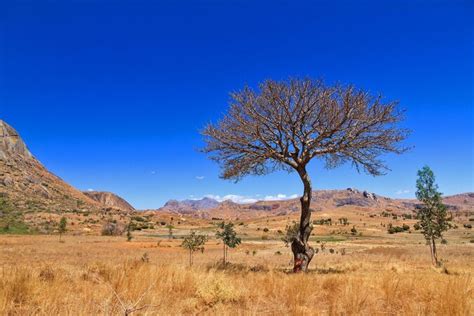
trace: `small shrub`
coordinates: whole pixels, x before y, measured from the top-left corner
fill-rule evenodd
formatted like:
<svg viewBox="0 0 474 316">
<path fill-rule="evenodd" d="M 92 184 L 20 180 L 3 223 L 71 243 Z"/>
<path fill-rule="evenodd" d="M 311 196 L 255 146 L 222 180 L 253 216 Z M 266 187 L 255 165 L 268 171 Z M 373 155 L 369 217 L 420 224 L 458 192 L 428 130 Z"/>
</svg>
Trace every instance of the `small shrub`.
<svg viewBox="0 0 474 316">
<path fill-rule="evenodd" d="M 231 283 L 222 276 L 217 277 L 213 276 L 214 277 L 209 277 L 199 283 L 196 293 L 199 298 L 207 305 L 212 306 L 218 303 L 222 303 L 235 302 L 240 300 L 241 294 Z"/>
<path fill-rule="evenodd" d="M 345 225 L 343 226 L 349 225 L 349 222 L 347 218 L 343 217 L 344 218 L 340 218 L 338 219 L 341 225 Z"/>
<path fill-rule="evenodd" d="M 357 230 L 354 225 L 352 229 L 351 228 L 351 233 L 352 235 L 356 235 L 357 234 Z"/>
<path fill-rule="evenodd" d="M 332 219 L 330 218 L 326 219 L 324 219 L 314 220 L 313 223 L 315 225 L 332 225 Z"/>
<path fill-rule="evenodd" d="M 389 234 L 399 233 L 404 231 L 404 228 L 399 226 L 393 226 L 390 224 L 389 223 L 388 229 L 389 230 L 387 230 Z"/>
<path fill-rule="evenodd" d="M 111 222 L 108 222 L 103 225 L 101 233 L 104 236 L 117 236 L 122 235 L 123 231 L 123 229 L 119 224 Z"/>
<path fill-rule="evenodd" d="M 139 216 L 132 216 L 131 219 L 132 220 L 139 222 L 144 222 L 147 220 L 143 217 Z"/>
<path fill-rule="evenodd" d="M 141 260 L 143 263 L 149 263 L 150 258 L 149 260 L 148 252 L 147 254 L 146 252 L 142 255 Z"/>
<path fill-rule="evenodd" d="M 39 276 L 40 280 L 45 281 L 52 281 L 55 279 L 55 275 L 54 270 L 49 266 L 47 266 L 42 269 L 41 270 Z"/>
</svg>

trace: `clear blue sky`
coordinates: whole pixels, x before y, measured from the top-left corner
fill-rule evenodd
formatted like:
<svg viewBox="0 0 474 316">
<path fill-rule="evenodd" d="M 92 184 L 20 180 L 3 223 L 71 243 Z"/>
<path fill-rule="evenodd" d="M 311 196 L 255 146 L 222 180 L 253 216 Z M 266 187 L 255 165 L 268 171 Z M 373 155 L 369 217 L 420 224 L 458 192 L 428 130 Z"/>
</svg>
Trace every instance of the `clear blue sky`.
<svg viewBox="0 0 474 316">
<path fill-rule="evenodd" d="M 352 83 L 375 93 L 381 92 L 389 99 L 397 99 L 407 111 L 406 126 L 414 130 L 408 142 L 414 149 L 406 155 L 385 157 L 392 171 L 385 176 L 376 178 L 358 173 L 349 166 L 327 171 L 317 162 L 311 164 L 310 170 L 315 189 L 356 187 L 392 197 L 413 197 L 417 169 L 428 163 L 434 170 L 442 192 L 446 194 L 474 191 L 473 158 L 473 6 L 471 1 L 354 1 L 257 1 L 128 1 L 1 1 L 0 9 L 0 116 L 19 131 L 36 157 L 49 169 L 77 188 L 114 191 L 139 208 L 157 208 L 169 199 L 233 194 L 253 198 L 279 194 L 298 194 L 303 190 L 296 174 L 277 173 L 263 177 L 249 177 L 237 184 L 219 179 L 217 166 L 196 150 L 203 145 L 199 131 L 207 122 L 217 120 L 227 108 L 228 93 L 247 84 L 253 86 L 266 78 L 285 79 L 291 76 L 321 77 L 330 82 Z"/>
</svg>

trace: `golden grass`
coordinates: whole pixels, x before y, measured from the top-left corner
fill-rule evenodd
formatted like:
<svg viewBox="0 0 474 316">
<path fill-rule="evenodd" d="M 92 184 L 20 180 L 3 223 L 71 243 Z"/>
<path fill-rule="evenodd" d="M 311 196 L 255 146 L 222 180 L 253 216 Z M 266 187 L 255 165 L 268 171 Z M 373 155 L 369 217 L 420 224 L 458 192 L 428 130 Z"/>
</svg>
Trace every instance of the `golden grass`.
<svg viewBox="0 0 474 316">
<path fill-rule="evenodd" d="M 4 264 L 0 268 L 0 315 L 123 315 L 126 311 L 134 315 L 218 314 L 223 315 L 325 315 L 473 315 L 472 245 L 455 245 L 444 250 L 443 255 L 448 258 L 448 274 L 430 268 L 425 247 L 414 245 L 391 247 L 353 247 L 349 244 L 343 246 L 353 250 L 344 255 L 319 254 L 312 263 L 313 270 L 307 274 L 291 274 L 286 272 L 289 257 L 287 249 L 278 244 L 247 244 L 231 253 L 232 265 L 224 271 L 217 263 L 221 247 L 211 240 L 205 253 L 196 255 L 196 266 L 187 267 L 186 252 L 180 249 L 178 241 L 164 241 L 159 245 L 146 239 L 128 243 L 121 238 L 82 237 L 67 237 L 65 243 L 58 243 L 56 237 L 38 236 L 4 237 L 0 241 L 0 258 Z M 259 249 L 255 256 L 245 254 L 247 249 Z M 145 263 L 141 258 L 146 251 L 150 259 Z M 278 248 L 284 255 L 273 255 Z"/>
</svg>

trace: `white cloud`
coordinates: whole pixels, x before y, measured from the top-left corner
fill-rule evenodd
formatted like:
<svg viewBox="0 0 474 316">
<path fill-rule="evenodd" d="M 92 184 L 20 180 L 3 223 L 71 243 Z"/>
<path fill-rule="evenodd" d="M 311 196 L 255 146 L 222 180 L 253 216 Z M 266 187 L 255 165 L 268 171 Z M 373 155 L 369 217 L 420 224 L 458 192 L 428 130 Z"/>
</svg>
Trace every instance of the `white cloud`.
<svg viewBox="0 0 474 316">
<path fill-rule="evenodd" d="M 227 200 L 231 200 L 233 202 L 241 204 L 250 203 L 254 203 L 260 201 L 274 201 L 292 199 L 299 197 L 297 194 L 290 195 L 282 194 L 272 195 L 268 195 L 262 198 L 260 194 L 252 196 L 246 196 L 234 194 L 230 194 L 222 196 L 218 195 L 209 194 L 204 197 L 211 198 L 220 202 Z"/>
<path fill-rule="evenodd" d="M 268 195 L 264 197 L 265 202 L 266 201 L 281 200 L 293 199 L 298 197 L 298 195 L 296 194 L 291 195 L 287 196 L 286 194 L 280 194 L 282 193 L 275 195 Z"/>
<path fill-rule="evenodd" d="M 410 190 L 406 189 L 402 190 L 400 190 L 396 191 L 397 196 L 398 195 L 401 195 L 410 193 Z"/>
<path fill-rule="evenodd" d="M 156 170 L 155 172 L 154 170 L 150 172 L 150 174 L 155 175 L 156 174 Z"/>
<path fill-rule="evenodd" d="M 195 178 L 198 180 L 202 180 L 206 177 L 202 176 L 196 176 Z"/>
<path fill-rule="evenodd" d="M 91 192 L 96 191 L 94 189 L 90 188 L 86 190 L 89 192 Z"/>
<path fill-rule="evenodd" d="M 241 204 L 248 203 L 253 203 L 258 201 L 257 199 L 250 197 L 240 195 L 232 194 L 225 195 L 223 196 L 210 194 L 205 196 L 206 197 L 211 198 L 220 202 L 228 200 L 230 200 L 233 202 Z"/>
</svg>

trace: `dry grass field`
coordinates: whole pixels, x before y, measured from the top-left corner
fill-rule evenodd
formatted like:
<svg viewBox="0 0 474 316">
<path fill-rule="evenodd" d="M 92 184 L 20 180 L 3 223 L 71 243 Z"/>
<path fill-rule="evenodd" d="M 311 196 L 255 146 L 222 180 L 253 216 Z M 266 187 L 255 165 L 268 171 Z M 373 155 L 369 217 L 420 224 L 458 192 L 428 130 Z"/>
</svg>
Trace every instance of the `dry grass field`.
<svg viewBox="0 0 474 316">
<path fill-rule="evenodd" d="M 61 244 L 55 235 L 18 236 L 0 235 L 0 314 L 5 315 L 132 315 L 171 315 L 190 314 L 253 315 L 472 315 L 474 298 L 474 253 L 465 231 L 459 229 L 448 233 L 449 245 L 440 245 L 440 255 L 448 272 L 431 268 L 428 250 L 419 234 L 371 235 L 365 231 L 362 237 L 337 238 L 329 235 L 313 236 L 313 245 L 321 249 L 310 264 L 311 271 L 306 274 L 291 274 L 291 252 L 278 238 L 260 239 L 261 231 L 255 230 L 259 222 L 241 226 L 253 233 L 246 233 L 242 227 L 241 232 L 244 236 L 242 245 L 230 251 L 230 265 L 223 269 L 220 263 L 222 248 L 214 238 L 207 242 L 205 253 L 196 253 L 193 267 L 188 266 L 187 252 L 180 247 L 181 240 L 164 238 L 166 231 L 136 234 L 130 243 L 123 237 L 81 236 L 65 235 Z M 175 234 L 185 233 L 185 228 Z M 316 227 L 317 232 L 325 231 Z"/>
</svg>

